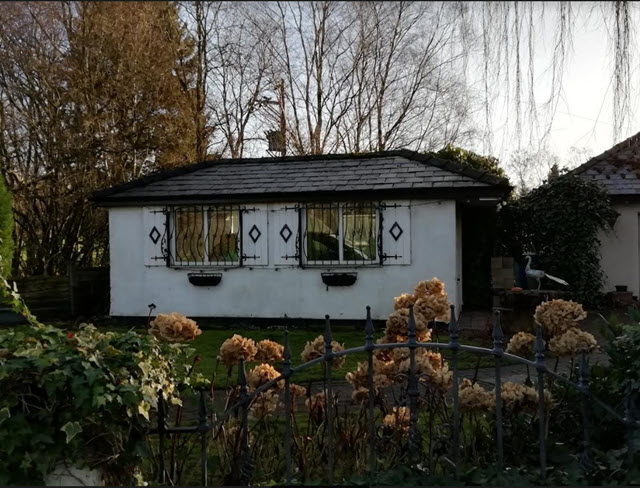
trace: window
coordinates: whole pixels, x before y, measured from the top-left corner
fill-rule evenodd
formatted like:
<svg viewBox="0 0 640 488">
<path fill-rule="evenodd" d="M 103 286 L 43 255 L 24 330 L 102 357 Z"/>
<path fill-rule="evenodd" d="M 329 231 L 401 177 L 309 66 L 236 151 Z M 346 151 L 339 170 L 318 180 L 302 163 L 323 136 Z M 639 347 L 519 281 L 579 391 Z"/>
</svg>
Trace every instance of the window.
<svg viewBox="0 0 640 488">
<path fill-rule="evenodd" d="M 172 228 L 174 230 L 175 256 L 173 260 L 173 265 L 230 265 L 239 264 L 239 234 L 240 226 L 239 209 L 227 206 L 215 206 L 199 207 L 195 206 L 177 208 L 171 213 L 173 217 Z"/>
<path fill-rule="evenodd" d="M 377 207 L 372 203 L 368 202 L 339 204 L 335 203 L 312 204 L 306 206 L 305 231 L 305 259 L 307 264 L 375 264 L 378 258 L 377 243 Z"/>
</svg>

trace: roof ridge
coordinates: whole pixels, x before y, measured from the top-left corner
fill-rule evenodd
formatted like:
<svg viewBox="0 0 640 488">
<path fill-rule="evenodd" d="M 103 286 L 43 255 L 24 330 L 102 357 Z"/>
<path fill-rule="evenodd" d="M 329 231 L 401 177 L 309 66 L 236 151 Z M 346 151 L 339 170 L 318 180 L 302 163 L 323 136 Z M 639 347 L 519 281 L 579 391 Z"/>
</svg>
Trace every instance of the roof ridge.
<svg viewBox="0 0 640 488">
<path fill-rule="evenodd" d="M 589 159 L 589 160 L 577 167 L 567 173 L 569 175 L 577 175 L 582 173 L 591 168 L 608 157 L 629 146 L 633 142 L 637 142 L 637 139 L 640 139 L 640 132 L 638 132 L 611 147 L 600 154 Z"/>
</svg>

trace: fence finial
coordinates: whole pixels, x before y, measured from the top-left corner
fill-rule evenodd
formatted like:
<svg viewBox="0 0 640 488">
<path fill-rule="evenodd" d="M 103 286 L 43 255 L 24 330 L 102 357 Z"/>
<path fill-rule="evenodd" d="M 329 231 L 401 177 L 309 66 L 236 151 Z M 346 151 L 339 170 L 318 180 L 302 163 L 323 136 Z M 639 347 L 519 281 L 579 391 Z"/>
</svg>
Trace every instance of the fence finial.
<svg viewBox="0 0 640 488">
<path fill-rule="evenodd" d="M 455 307 L 452 303 L 450 306 L 450 321 L 449 325 L 450 343 L 457 343 L 458 339 L 458 325 L 457 320 L 455 314 Z"/>
<path fill-rule="evenodd" d="M 330 317 L 327 313 L 327 315 L 325 315 L 325 325 L 324 336 L 325 344 L 329 344 L 330 345 L 332 341 L 332 334 L 330 322 Z"/>
<path fill-rule="evenodd" d="M 365 333 L 365 347 L 368 349 L 373 348 L 374 340 L 374 331 L 375 331 L 372 319 L 371 318 L 371 314 L 370 307 L 368 306 L 366 307 L 367 313 L 366 312 Z"/>
<path fill-rule="evenodd" d="M 409 307 L 408 330 L 408 342 L 411 343 L 415 343 L 416 341 L 416 326 L 413 308 L 413 306 Z"/>
</svg>

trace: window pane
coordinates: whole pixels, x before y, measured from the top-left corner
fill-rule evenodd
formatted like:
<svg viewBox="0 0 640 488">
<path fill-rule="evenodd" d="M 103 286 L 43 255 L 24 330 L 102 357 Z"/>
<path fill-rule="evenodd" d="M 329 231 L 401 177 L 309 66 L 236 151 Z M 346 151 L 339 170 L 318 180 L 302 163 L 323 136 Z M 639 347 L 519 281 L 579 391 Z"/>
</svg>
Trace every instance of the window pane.
<svg viewBox="0 0 640 488">
<path fill-rule="evenodd" d="M 209 257 L 210 261 L 219 262 L 234 262 L 238 261 L 238 241 L 239 215 L 238 211 L 231 209 L 217 209 L 213 208 L 209 210 Z"/>
<path fill-rule="evenodd" d="M 338 234 L 339 226 L 337 205 L 331 204 L 308 207 L 306 216 L 307 222 L 307 257 L 308 261 L 339 261 L 339 245 Z"/>
<path fill-rule="evenodd" d="M 343 206 L 343 231 L 344 235 L 343 244 L 343 256 L 345 261 L 370 261 L 376 259 L 376 222 L 375 207 L 368 203 L 356 203 Z"/>
<path fill-rule="evenodd" d="M 177 210 L 175 214 L 176 240 L 176 255 L 178 261 L 185 261 L 200 262 L 205 260 L 204 245 L 204 240 L 203 217 L 202 211 L 195 209 L 193 210 Z"/>
</svg>

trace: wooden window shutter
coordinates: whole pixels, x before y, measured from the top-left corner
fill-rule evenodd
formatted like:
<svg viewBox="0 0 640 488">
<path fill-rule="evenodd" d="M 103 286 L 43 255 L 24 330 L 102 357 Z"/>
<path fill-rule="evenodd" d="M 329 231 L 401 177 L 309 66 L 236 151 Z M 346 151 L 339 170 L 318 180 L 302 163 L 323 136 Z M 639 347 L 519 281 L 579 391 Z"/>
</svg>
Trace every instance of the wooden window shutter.
<svg viewBox="0 0 640 488">
<path fill-rule="evenodd" d="M 143 207 L 143 217 L 144 261 L 146 266 L 168 266 L 169 244 L 167 226 L 167 210 L 163 207 Z"/>
<path fill-rule="evenodd" d="M 381 204 L 380 213 L 380 234 L 382 253 L 381 260 L 384 265 L 406 265 L 411 263 L 411 208 L 407 203 L 403 204 L 391 202 L 385 202 Z"/>
<path fill-rule="evenodd" d="M 243 265 L 250 266 L 264 266 L 268 265 L 268 214 L 266 205 L 256 205 L 252 207 L 245 207 L 241 208 L 241 225 L 242 235 L 241 239 L 242 259 Z"/>
<path fill-rule="evenodd" d="M 300 232 L 299 228 L 300 218 L 300 206 L 293 204 L 273 209 L 270 218 L 272 223 L 271 227 L 271 239 L 274 244 L 274 263 L 281 266 L 288 265 L 299 265 L 300 261 Z"/>
</svg>

